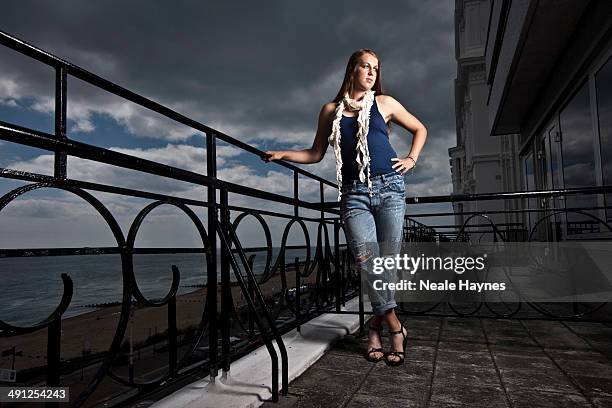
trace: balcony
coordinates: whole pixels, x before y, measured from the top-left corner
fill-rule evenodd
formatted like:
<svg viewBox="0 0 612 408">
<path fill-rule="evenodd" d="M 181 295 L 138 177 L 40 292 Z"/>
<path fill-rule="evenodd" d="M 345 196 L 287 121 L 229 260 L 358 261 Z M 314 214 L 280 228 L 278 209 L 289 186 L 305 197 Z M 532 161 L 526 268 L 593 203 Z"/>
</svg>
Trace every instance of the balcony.
<svg viewBox="0 0 612 408">
<path fill-rule="evenodd" d="M 337 201 L 325 200 L 325 189 L 336 185 L 290 164 L 279 163 L 293 178 L 293 197 L 289 197 L 221 179 L 217 173 L 219 144 L 229 145 L 259 158 L 264 153 L 260 150 L 0 32 L 1 44 L 54 69 L 56 92 L 56 132 L 51 134 L 0 121 L 0 140 L 53 153 L 53 176 L 2 167 L 0 177 L 18 185 L 2 192 L 0 211 L 37 191 L 55 188 L 76 198 L 104 221 L 117 245 L 94 247 L 0 248 L 4 271 L 14 261 L 40 272 L 69 257 L 76 257 L 79 267 L 53 281 L 18 272 L 13 278 L 20 282 L 33 279 L 28 299 L 16 307 L 18 313 L 51 289 L 57 290 L 59 300 L 46 317 L 31 325 L 0 317 L 3 385 L 70 387 L 70 403 L 74 406 L 145 406 L 192 389 L 199 380 L 222 385 L 227 378 L 252 375 L 244 366 L 244 360 L 259 356 L 261 363 L 252 367 L 265 383 L 243 383 L 242 387 L 263 389 L 269 405 L 370 405 L 373 401 L 416 406 L 518 406 L 550 401 L 604 406 L 612 401 L 608 302 L 549 304 L 524 302 L 400 303 L 399 312 L 411 336 L 405 366 L 396 369 L 368 364 L 360 357 L 364 346 L 363 329 L 370 314 L 362 296 L 360 276 L 343 241 Z M 66 79 L 71 76 L 205 134 L 207 172 L 203 174 L 75 141 L 66 136 Z M 531 198 L 610 193 L 612 186 L 593 188 L 407 198 L 409 206 L 476 201 L 515 200 L 525 205 L 520 209 L 464 212 L 465 221 L 459 225 L 435 225 L 427 219 L 456 216 L 455 212 L 423 212 L 404 218 L 404 241 L 408 243 L 468 243 L 549 240 L 551 233 L 590 236 L 612 230 L 609 224 L 594 217 L 557 229 L 553 216 L 592 209 L 570 208 L 529 208 Z M 131 170 L 152 176 L 199 186 L 205 199 L 164 194 L 145 189 L 89 182 L 67 177 L 71 156 Z M 199 247 L 149 247 L 137 244 L 138 234 L 152 212 L 161 207 L 175 210 L 196 229 Z M 99 284 L 96 303 L 78 305 L 95 311 L 68 317 L 79 290 L 102 276 L 94 273 L 84 285 L 74 277 L 95 268 L 91 262 L 102 257 L 115 261 L 112 277 L 121 289 L 115 302 L 100 298 L 105 285 Z M 297 353 L 313 333 L 320 337 L 325 324 L 331 334 L 316 344 L 320 352 L 340 337 L 344 337 L 301 377 L 295 365 Z M 121 225 L 97 195 L 101 193 L 141 199 L 146 202 L 129 225 Z M 162 282 L 170 288 L 160 296 L 149 296 L 135 267 L 142 258 L 164 270 Z M 244 246 L 237 231 L 246 218 L 260 227 L 260 246 Z M 235 204 L 235 196 L 283 204 L 293 210 L 288 214 Z M 319 200 L 300 199 L 300 186 L 304 179 L 317 186 Z M 537 214 L 537 222 L 503 222 L 496 216 Z M 280 245 L 273 247 L 268 217 L 283 226 Z M 297 231 L 304 243 L 291 246 L 286 239 L 290 231 Z M 194 267 L 180 266 L 180 257 L 199 259 Z M 194 277 L 202 278 L 188 285 L 183 282 Z"/>
<path fill-rule="evenodd" d="M 432 317 L 414 317 L 402 318 L 410 333 L 405 365 L 397 368 L 388 367 L 382 362 L 374 364 L 366 362 L 360 355 L 365 349 L 366 338 L 358 332 L 347 336 L 301 376 L 290 384 L 288 396 L 281 399 L 281 407 L 317 406 L 334 407 L 360 407 L 373 406 L 396 407 L 534 407 L 585 406 L 606 407 L 612 405 L 612 346 L 610 325 L 595 322 L 547 321 L 535 319 L 511 319 Z M 279 405 L 266 402 L 263 406 L 270 408 Z M 383 344 L 388 345 L 388 337 L 383 336 Z"/>
</svg>

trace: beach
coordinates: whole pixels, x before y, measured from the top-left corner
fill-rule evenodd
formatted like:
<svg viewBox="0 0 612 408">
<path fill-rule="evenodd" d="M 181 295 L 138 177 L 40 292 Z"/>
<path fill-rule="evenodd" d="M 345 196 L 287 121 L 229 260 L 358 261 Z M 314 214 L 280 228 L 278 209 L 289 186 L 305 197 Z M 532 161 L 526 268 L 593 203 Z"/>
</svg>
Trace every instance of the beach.
<svg viewBox="0 0 612 408">
<path fill-rule="evenodd" d="M 79 315 L 62 319 L 61 356 L 63 361 L 107 351 L 117 328 L 121 309 L 121 305 L 113 305 Z M 46 365 L 47 330 L 43 329 L 32 333 L 10 337 L 0 338 L 0 350 L 4 351 L 15 347 L 17 354 L 21 351 L 24 355 L 15 357 L 15 370 L 22 370 Z M 164 332 L 167 328 L 167 306 L 157 307 L 138 307 L 132 306 L 132 315 L 124 337 L 124 341 L 131 337 L 134 345 L 142 344 L 150 337 Z M 177 296 L 177 329 L 197 328 L 204 310 L 207 288 L 200 288 L 191 292 Z M 282 289 L 281 277 L 276 275 L 260 286 L 263 296 L 268 299 Z M 232 299 L 237 310 L 246 305 L 239 286 L 234 282 L 231 287 Z M 289 288 L 295 287 L 295 273 L 293 268 L 287 268 L 287 284 Z M 0 368 L 11 368 L 13 357 L 9 355 L 0 359 Z M 315 283 L 316 271 L 308 277 L 302 279 L 302 285 Z M 219 281 L 217 300 L 219 311 L 221 302 L 221 289 Z M 163 340 L 160 345 L 166 345 Z"/>
</svg>

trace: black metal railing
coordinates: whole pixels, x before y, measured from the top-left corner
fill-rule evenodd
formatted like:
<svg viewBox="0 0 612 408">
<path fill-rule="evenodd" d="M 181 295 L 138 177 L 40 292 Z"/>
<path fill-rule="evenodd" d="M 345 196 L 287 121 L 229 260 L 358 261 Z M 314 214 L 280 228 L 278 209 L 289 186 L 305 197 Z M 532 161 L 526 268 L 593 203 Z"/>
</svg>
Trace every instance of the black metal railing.
<svg viewBox="0 0 612 408">
<path fill-rule="evenodd" d="M 441 211 L 421 213 L 414 217 L 425 220 L 435 217 L 451 216 L 461 220 L 461 223 L 437 225 L 430 224 L 426 229 L 435 231 L 424 241 L 447 242 L 471 242 L 476 244 L 484 242 L 553 242 L 575 240 L 612 240 L 612 223 L 608 222 L 602 212 L 612 210 L 612 205 L 574 207 L 565 205 L 565 198 L 588 195 L 601 197 L 612 190 L 612 186 L 595 186 L 578 188 L 475 194 L 461 194 L 412 198 L 407 200 L 409 204 L 456 203 L 478 203 L 496 201 L 496 205 L 489 205 L 490 210 L 461 211 L 445 212 Z M 610 302 L 578 302 L 559 304 L 544 304 L 526 301 L 489 302 L 485 300 L 477 301 L 472 300 L 466 304 L 458 304 L 451 301 L 412 303 L 408 302 L 399 303 L 400 313 L 412 315 L 422 315 L 499 318 L 572 319 L 608 322 L 612 321 L 612 313 L 609 309 Z M 423 224 L 415 224 L 416 234 Z M 535 208 L 529 205 L 538 204 Z M 411 234 L 409 228 L 406 233 Z M 573 220 L 569 217 L 579 218 Z"/>
<path fill-rule="evenodd" d="M 334 183 L 287 163 L 277 163 L 293 173 L 293 198 L 221 180 L 217 176 L 217 140 L 261 157 L 262 151 L 56 57 L 0 31 L 1 44 L 55 69 L 55 133 L 51 134 L 0 121 L 0 140 L 54 152 L 54 175 L 50 176 L 0 167 L 1 178 L 26 182 L 24 186 L 12 190 L 0 197 L 0 213 L 11 203 L 34 190 L 57 189 L 80 198 L 103 218 L 114 236 L 117 246 L 84 248 L 29 248 L 0 250 L 0 257 L 90 255 L 114 254 L 120 257 L 122 289 L 116 328 L 107 350 L 76 357 L 62 347 L 62 317 L 71 302 L 72 282 L 70 276 L 63 274 L 64 291 L 59 305 L 47 318 L 34 325 L 23 327 L 0 320 L 0 340 L 48 329 L 46 364 L 18 371 L 17 384 L 71 385 L 71 406 L 98 404 L 116 405 L 132 402 L 162 390 L 167 393 L 187 379 L 207 371 L 214 382 L 219 368 L 228 373 L 233 360 L 263 343 L 270 354 L 272 370 L 270 390 L 274 401 L 278 401 L 280 372 L 281 393 L 286 394 L 288 383 L 288 358 L 281 334 L 324 312 L 340 311 L 344 302 L 359 293 L 359 280 L 349 267 L 348 256 L 340 237 L 342 230 L 337 203 L 324 203 L 324 186 L 337 187 Z M 68 80 L 71 76 L 203 133 L 206 138 L 207 171 L 205 175 L 98 147 L 71 139 L 67 134 Z M 171 288 L 162 299 L 149 299 L 141 292 L 134 270 L 134 254 L 199 253 L 206 257 L 206 277 L 203 312 L 196 328 L 189 331 L 177 325 L 177 304 L 181 273 L 177 265 L 167 265 L 172 272 Z M 204 187 L 207 191 L 207 200 L 202 200 L 68 178 L 68 157 L 76 157 Z M 170 206 L 184 215 L 197 229 L 202 248 L 136 248 L 135 242 L 142 223 L 152 211 L 161 206 Z M 109 193 L 120 196 L 142 198 L 151 201 L 137 215 L 125 237 L 117 220 L 108 208 L 89 191 Z M 124 339 L 137 318 L 136 310 L 167 308 L 167 331 L 150 336 L 140 344 Z M 135 375 L 134 356 L 149 353 L 167 354 L 166 374 L 152 378 L 148 375 Z M 239 223 L 247 217 L 253 217 L 261 226 L 266 239 L 265 246 L 257 248 L 243 248 L 237 234 Z M 293 206 L 293 216 L 266 210 L 231 205 L 228 198 L 230 193 Z M 272 260 L 273 249 L 270 229 L 263 216 L 287 220 L 276 259 Z M 319 184 L 319 201 L 311 202 L 299 199 L 299 175 Z M 289 246 L 288 235 L 294 225 L 300 228 L 304 236 L 304 246 Z M 101 384 L 110 379 L 123 388 L 91 398 Z M 90 380 L 78 386 L 69 382 L 79 370 L 93 372 Z M 287 249 L 303 248 L 305 259 L 285 260 Z M 262 271 L 255 271 L 253 259 L 259 252 L 264 252 L 266 261 Z M 311 239 L 307 223 L 317 226 L 315 250 L 311 256 Z M 231 342 L 237 331 L 231 327 L 237 323 L 246 335 L 244 341 Z M 319 217 L 300 216 L 300 208 L 321 212 Z M 266 293 L 261 289 L 271 282 L 279 286 L 280 291 Z M 240 302 L 232 290 L 235 284 L 239 286 Z M 207 226 L 201 219 L 200 210 L 206 210 Z M 217 264 L 220 268 L 220 283 L 217 276 Z M 328 226 L 333 227 L 331 240 Z"/>
</svg>

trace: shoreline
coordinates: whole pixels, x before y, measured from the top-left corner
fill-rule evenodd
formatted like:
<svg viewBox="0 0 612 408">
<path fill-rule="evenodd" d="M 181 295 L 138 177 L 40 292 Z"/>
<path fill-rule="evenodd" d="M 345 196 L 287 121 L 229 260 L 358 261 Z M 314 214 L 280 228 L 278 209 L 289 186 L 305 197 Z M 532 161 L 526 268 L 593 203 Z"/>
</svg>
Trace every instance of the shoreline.
<svg viewBox="0 0 612 408">
<path fill-rule="evenodd" d="M 62 361 L 107 351 L 115 333 L 121 309 L 121 304 L 106 306 L 62 319 L 61 352 Z M 15 346 L 17 353 L 22 352 L 23 356 L 15 356 L 15 367 L 17 371 L 46 365 L 47 330 L 42 329 L 32 333 L 0 338 L 0 351 L 8 350 Z M 133 317 L 128 324 L 122 343 L 128 340 L 131 332 L 133 344 L 143 343 L 148 339 L 167 330 L 167 306 L 157 307 L 131 307 Z M 178 331 L 192 326 L 198 327 L 204 310 L 207 288 L 197 288 L 193 291 L 176 296 L 176 322 Z M 268 298 L 279 292 L 282 284 L 280 275 L 275 275 L 260 287 L 263 297 Z M 235 309 L 247 304 L 243 298 L 240 287 L 237 282 L 231 282 L 231 291 Z M 294 268 L 288 266 L 286 270 L 288 288 L 295 287 Z M 13 356 L 0 357 L 0 368 L 11 368 Z M 303 278 L 302 284 L 316 280 L 316 271 L 307 278 Z M 217 298 L 218 310 L 220 310 L 221 288 L 219 284 Z"/>
</svg>

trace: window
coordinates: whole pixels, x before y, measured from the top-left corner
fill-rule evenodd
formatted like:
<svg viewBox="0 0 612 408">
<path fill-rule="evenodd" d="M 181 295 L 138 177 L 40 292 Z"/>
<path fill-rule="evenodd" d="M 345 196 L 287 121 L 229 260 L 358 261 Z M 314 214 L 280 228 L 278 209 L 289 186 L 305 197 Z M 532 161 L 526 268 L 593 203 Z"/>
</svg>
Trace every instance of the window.
<svg viewBox="0 0 612 408">
<path fill-rule="evenodd" d="M 524 161 L 523 168 L 524 166 L 525 184 L 525 191 L 536 191 L 535 181 L 534 164 L 534 160 L 533 153 L 530 152 L 527 156 L 524 157 Z M 528 220 L 529 231 L 531 231 L 535 225 L 538 217 L 538 213 L 529 211 L 527 214 Z M 527 209 L 537 209 L 537 200 L 533 198 L 527 198 Z"/>
<path fill-rule="evenodd" d="M 462 165 L 461 160 L 459 157 L 456 161 L 457 177 L 457 183 L 459 187 L 460 188 L 461 188 L 462 182 Z"/>
<path fill-rule="evenodd" d="M 606 63 L 595 75 L 595 82 L 597 97 L 597 107 L 600 142 L 601 149 L 603 185 L 612 185 L 612 160 L 609 159 L 612 157 L 612 57 Z M 612 194 L 609 193 L 605 195 L 605 202 L 606 206 L 612 205 Z M 608 222 L 612 221 L 612 209 L 606 209 L 606 218 Z"/>
<path fill-rule="evenodd" d="M 594 143 L 592 128 L 592 120 L 590 106 L 588 82 L 585 81 L 570 101 L 560 113 L 561 146 L 562 150 L 563 172 L 564 188 L 590 187 L 596 186 Z M 589 217 L 579 214 L 568 212 L 567 217 L 567 235 L 599 231 L 598 222 Z M 586 209 L 597 205 L 596 195 L 574 195 L 566 197 L 566 207 L 571 208 L 578 207 L 597 216 L 595 211 Z"/>
</svg>

